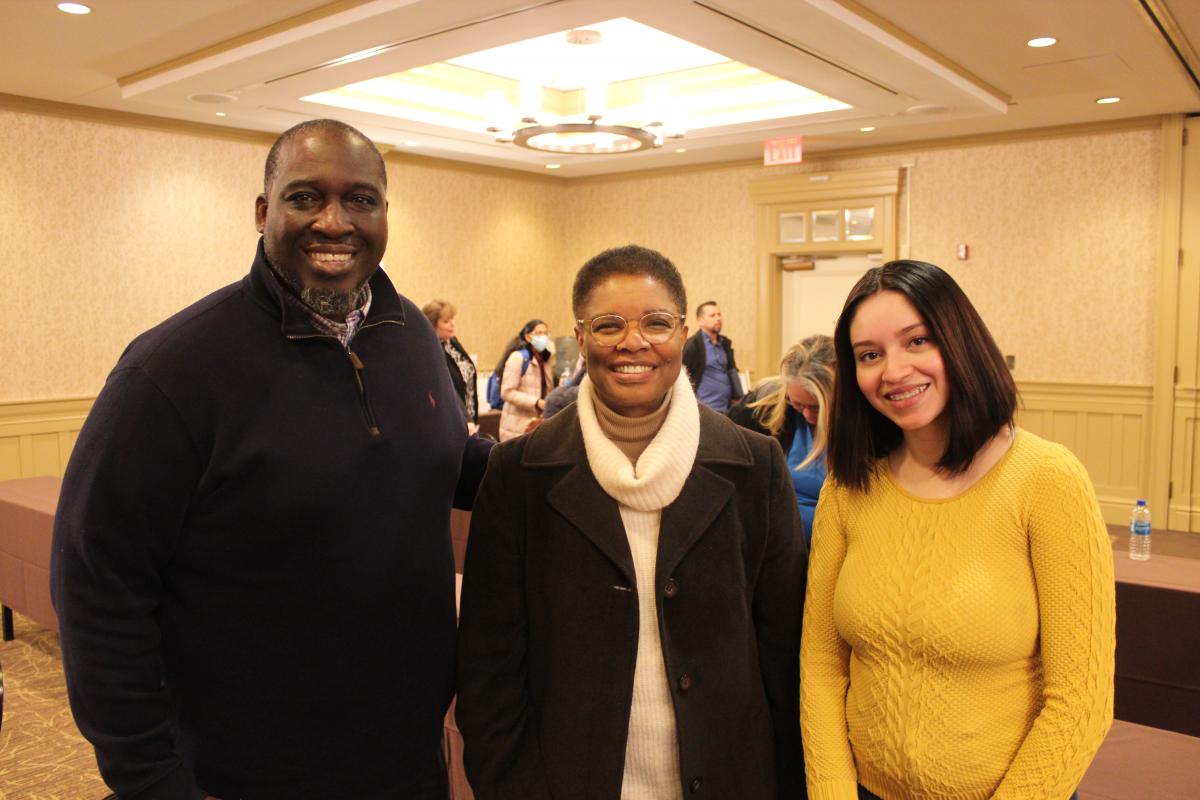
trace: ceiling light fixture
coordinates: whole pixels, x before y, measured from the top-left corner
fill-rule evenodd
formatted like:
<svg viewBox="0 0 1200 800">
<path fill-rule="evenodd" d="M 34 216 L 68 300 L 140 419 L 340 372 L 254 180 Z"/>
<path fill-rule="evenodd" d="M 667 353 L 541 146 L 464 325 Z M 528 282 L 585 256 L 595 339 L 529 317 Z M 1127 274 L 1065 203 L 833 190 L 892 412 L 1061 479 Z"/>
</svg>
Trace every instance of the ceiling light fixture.
<svg viewBox="0 0 1200 800">
<path fill-rule="evenodd" d="M 562 166 L 557 163 L 549 163 L 545 165 L 545 169 L 552 169 L 550 170 L 558 169 Z"/>
<path fill-rule="evenodd" d="M 91 8 L 83 4 L 70 2 L 57 3 L 57 9 L 65 13 L 76 15 L 85 15 L 91 13 Z"/>
<path fill-rule="evenodd" d="M 906 109 L 902 113 L 910 115 L 917 115 L 922 116 L 939 114 L 947 111 L 947 107 L 939 104 L 928 103 L 930 104 L 919 104 L 911 106 Z"/>
<path fill-rule="evenodd" d="M 824 114 L 852 108 L 848 104 L 625 17 L 580 24 L 575 31 L 562 30 L 316 92 L 299 98 L 304 102 L 399 120 L 396 130 L 411 130 L 411 125 L 467 133 L 470 141 L 514 143 L 521 130 L 526 146 L 557 154 L 629 152 L 660 144 L 675 136 L 701 131 L 741 132 L 755 123 Z M 566 123 L 585 126 L 572 131 L 552 128 Z M 533 138 L 539 132 L 552 135 Z"/>
<path fill-rule="evenodd" d="M 876 126 L 864 126 L 859 129 L 863 133 L 872 132 L 876 130 Z"/>
<path fill-rule="evenodd" d="M 1098 104 L 1103 104 L 1101 105 L 1119 103 L 1121 100 L 1121 98 L 1116 96 L 1109 96 L 1100 98 L 1095 101 Z"/>
<path fill-rule="evenodd" d="M 225 93 L 207 92 L 198 92 L 188 95 L 188 99 L 193 102 L 211 105 L 234 102 L 238 99 L 235 95 Z"/>
<path fill-rule="evenodd" d="M 417 141 L 413 140 L 405 140 L 401 143 L 406 147 L 417 147 L 421 144 Z"/>
<path fill-rule="evenodd" d="M 1051 46 L 1057 43 L 1057 39 L 1053 37 L 1037 37 L 1026 42 L 1027 46 L 1033 48 L 1042 48 Z"/>
<path fill-rule="evenodd" d="M 226 112 L 215 112 L 215 115 L 219 117 L 225 117 L 227 116 Z"/>
<path fill-rule="evenodd" d="M 566 32 L 567 47 L 562 52 L 562 63 L 552 65 L 553 80 L 569 83 L 576 87 L 571 93 L 582 97 L 568 113 L 560 114 L 544 109 L 543 94 L 551 81 L 532 76 L 519 81 L 519 108 L 512 108 L 498 89 L 487 93 L 489 123 L 486 129 L 498 141 L 544 152 L 587 155 L 624 153 L 662 146 L 664 140 L 683 138 L 686 126 L 681 114 L 674 111 L 663 87 L 651 85 L 646 88 L 639 104 L 624 110 L 623 118 L 615 119 L 608 105 L 609 85 L 601 76 L 604 58 L 598 47 L 602 38 L 600 30 L 574 29 Z"/>
</svg>

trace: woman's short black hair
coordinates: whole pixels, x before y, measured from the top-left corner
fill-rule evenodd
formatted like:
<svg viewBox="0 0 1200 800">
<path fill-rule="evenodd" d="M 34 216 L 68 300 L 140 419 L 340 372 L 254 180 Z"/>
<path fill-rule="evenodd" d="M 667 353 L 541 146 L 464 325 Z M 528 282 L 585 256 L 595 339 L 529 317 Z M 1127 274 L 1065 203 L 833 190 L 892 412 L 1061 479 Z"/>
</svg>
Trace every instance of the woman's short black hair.
<svg viewBox="0 0 1200 800">
<path fill-rule="evenodd" d="M 502 377 L 507 360 L 512 353 L 523 348 L 528 349 L 532 355 L 535 351 L 531 344 L 524 337 L 531 334 L 537 326 L 545 324 L 543 320 L 534 318 L 528 321 L 523 325 L 519 333 L 506 344 L 504 351 L 493 373 Z"/>
<path fill-rule="evenodd" d="M 949 384 L 946 409 L 948 436 L 946 448 L 937 467 L 950 474 L 965 472 L 981 447 L 1005 425 L 1011 425 L 1017 404 L 1017 389 L 1000 351 L 974 306 L 951 276 L 933 263 L 900 259 L 869 270 L 851 290 L 837 323 L 834 340 L 837 357 L 836 381 L 828 447 L 829 471 L 838 481 L 856 490 L 866 490 L 876 461 L 893 451 L 903 440 L 902 430 L 871 405 L 858 386 L 850 328 L 861 301 L 882 291 L 896 291 L 905 297 L 919 313 L 941 355 Z"/>
<path fill-rule="evenodd" d="M 686 293 L 682 278 L 673 263 L 658 251 L 637 245 L 632 244 L 621 247 L 608 249 L 588 260 L 580 269 L 575 277 L 572 294 L 572 306 L 576 319 L 582 318 L 583 308 L 596 287 L 614 275 L 648 276 L 663 284 L 676 304 L 680 315 L 686 314 Z"/>
</svg>

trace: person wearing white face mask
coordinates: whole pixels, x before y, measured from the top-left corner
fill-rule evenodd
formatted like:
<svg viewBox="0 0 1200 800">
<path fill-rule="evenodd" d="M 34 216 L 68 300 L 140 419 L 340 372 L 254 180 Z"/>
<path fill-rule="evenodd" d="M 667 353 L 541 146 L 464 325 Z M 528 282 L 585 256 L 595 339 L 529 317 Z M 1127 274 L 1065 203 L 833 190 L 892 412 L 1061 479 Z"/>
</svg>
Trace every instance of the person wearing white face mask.
<svg viewBox="0 0 1200 800">
<path fill-rule="evenodd" d="M 553 380 L 549 365 L 551 344 L 547 324 L 538 318 L 527 322 L 516 337 L 507 345 L 495 371 L 501 378 L 501 397 L 504 401 L 499 427 L 499 440 L 503 441 L 522 435 L 541 420 L 546 396 L 553 386 Z"/>
</svg>

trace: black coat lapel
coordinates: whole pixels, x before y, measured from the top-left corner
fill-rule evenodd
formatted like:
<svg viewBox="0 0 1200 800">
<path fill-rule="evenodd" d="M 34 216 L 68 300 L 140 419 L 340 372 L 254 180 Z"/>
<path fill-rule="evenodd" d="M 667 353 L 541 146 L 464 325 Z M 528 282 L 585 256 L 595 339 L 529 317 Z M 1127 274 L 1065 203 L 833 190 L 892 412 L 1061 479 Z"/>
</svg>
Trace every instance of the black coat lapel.
<svg viewBox="0 0 1200 800">
<path fill-rule="evenodd" d="M 632 557 L 617 503 L 605 493 L 585 464 L 577 464 L 547 493 L 547 503 L 591 541 L 610 560 L 619 567 L 632 587 L 636 583 Z"/>
<path fill-rule="evenodd" d="M 547 493 L 547 503 L 584 535 L 611 561 L 621 569 L 632 586 L 636 582 L 632 557 L 617 502 L 605 493 L 588 466 L 576 406 L 570 406 L 532 433 L 522 458 L 522 466 L 544 468 L 570 466 L 569 470 Z M 733 497 L 735 485 L 709 468 L 707 464 L 721 464 L 744 468 L 753 464 L 750 450 L 738 428 L 722 416 L 700 407 L 700 443 L 695 462 L 677 499 L 662 511 L 657 560 L 657 575 L 669 575 Z"/>
<path fill-rule="evenodd" d="M 522 465 L 531 468 L 569 468 L 558 481 L 551 486 L 546 495 L 547 503 L 577 529 L 620 569 L 631 586 L 636 585 L 631 553 L 617 503 L 603 491 L 587 464 L 587 459 L 575 405 L 571 405 L 539 427 L 531 434 L 522 458 Z"/>
<path fill-rule="evenodd" d="M 678 564 L 713 522 L 734 495 L 734 484 L 698 463 L 693 467 L 677 499 L 662 511 L 656 570 L 659 585 L 672 574 Z"/>
</svg>

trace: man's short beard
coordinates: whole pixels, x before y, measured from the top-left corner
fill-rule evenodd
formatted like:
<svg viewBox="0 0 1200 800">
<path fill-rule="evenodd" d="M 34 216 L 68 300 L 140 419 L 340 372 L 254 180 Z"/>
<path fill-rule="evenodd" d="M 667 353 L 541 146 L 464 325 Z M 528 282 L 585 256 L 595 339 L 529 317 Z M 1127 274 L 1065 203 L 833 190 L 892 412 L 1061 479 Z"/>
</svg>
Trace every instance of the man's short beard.
<svg viewBox="0 0 1200 800">
<path fill-rule="evenodd" d="M 344 321 L 348 314 L 360 307 L 364 301 L 365 285 L 356 289 L 346 290 L 315 288 L 310 287 L 301 289 L 299 295 L 302 302 L 318 314 L 324 317 L 340 322 Z"/>
<path fill-rule="evenodd" d="M 297 277 L 284 270 L 278 269 L 268 261 L 274 274 L 308 307 L 321 316 L 343 323 L 349 313 L 359 308 L 364 303 L 367 283 L 350 290 L 303 287 Z"/>
</svg>

